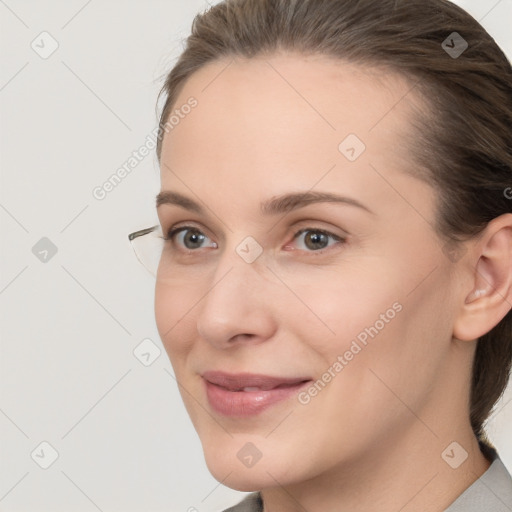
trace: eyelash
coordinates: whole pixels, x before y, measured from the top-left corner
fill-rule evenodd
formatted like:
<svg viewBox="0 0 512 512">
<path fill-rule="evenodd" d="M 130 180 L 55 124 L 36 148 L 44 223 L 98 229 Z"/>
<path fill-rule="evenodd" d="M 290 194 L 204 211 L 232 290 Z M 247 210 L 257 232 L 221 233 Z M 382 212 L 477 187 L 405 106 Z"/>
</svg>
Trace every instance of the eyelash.
<svg viewBox="0 0 512 512">
<path fill-rule="evenodd" d="M 323 229 L 311 227 L 307 227 L 301 229 L 294 234 L 293 240 L 295 240 L 304 233 L 310 232 L 319 233 L 331 238 L 343 245 L 346 243 L 347 239 L 345 238 Z M 192 230 L 197 232 L 206 236 L 201 230 L 194 226 L 180 226 L 175 228 L 172 228 L 168 231 L 167 236 L 162 237 L 165 242 L 172 241 L 177 234 L 183 231 L 187 231 Z M 329 250 L 330 246 L 319 250 L 305 250 L 305 252 L 312 253 L 323 253 Z M 198 249 L 184 249 L 189 254 L 198 251 Z"/>
</svg>

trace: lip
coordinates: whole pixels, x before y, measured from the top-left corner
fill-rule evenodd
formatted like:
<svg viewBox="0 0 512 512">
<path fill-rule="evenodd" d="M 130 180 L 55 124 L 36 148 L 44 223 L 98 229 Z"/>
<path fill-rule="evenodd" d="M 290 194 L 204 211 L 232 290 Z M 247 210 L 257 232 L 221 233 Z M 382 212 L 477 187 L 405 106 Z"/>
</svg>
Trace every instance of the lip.
<svg viewBox="0 0 512 512">
<path fill-rule="evenodd" d="M 257 415 L 273 405 L 286 400 L 297 394 L 301 389 L 311 382 L 311 378 L 307 377 L 287 378 L 270 376 L 261 374 L 242 373 L 232 374 L 216 371 L 207 371 L 202 374 L 205 384 L 208 401 L 213 410 L 225 416 L 244 417 Z M 260 388 L 256 389 L 243 390 L 244 388 Z"/>
</svg>

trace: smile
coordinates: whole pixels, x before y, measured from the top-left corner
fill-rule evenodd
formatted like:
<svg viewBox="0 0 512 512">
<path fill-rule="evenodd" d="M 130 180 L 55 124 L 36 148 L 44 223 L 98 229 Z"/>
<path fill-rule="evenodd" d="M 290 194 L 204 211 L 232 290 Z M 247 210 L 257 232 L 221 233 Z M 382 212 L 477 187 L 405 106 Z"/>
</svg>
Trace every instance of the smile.
<svg viewBox="0 0 512 512">
<path fill-rule="evenodd" d="M 242 417 L 257 415 L 272 405 L 282 402 L 294 396 L 312 380 L 308 378 L 282 378 L 264 375 L 250 374 L 229 374 L 221 372 L 206 372 L 202 374 L 205 384 L 208 401 L 213 410 L 220 414 L 227 416 Z"/>
</svg>

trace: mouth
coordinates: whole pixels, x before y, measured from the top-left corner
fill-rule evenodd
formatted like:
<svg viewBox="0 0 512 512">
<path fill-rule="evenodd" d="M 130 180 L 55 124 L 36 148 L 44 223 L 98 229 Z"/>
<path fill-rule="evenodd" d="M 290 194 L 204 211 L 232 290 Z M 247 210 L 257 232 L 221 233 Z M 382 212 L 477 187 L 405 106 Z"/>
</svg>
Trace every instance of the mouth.
<svg viewBox="0 0 512 512">
<path fill-rule="evenodd" d="M 202 374 L 205 384 L 208 401 L 213 410 L 225 416 L 245 417 L 259 414 L 272 405 L 288 400 L 295 395 L 304 387 L 312 381 L 310 377 L 284 378 L 258 374 L 241 373 L 237 374 L 209 371 Z"/>
</svg>

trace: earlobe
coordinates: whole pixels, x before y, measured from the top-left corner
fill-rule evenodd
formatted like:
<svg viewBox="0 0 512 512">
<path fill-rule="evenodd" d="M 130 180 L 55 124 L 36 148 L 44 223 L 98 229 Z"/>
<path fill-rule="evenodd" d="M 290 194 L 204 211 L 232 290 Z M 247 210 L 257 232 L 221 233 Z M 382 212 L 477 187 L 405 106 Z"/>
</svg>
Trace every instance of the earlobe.
<svg viewBox="0 0 512 512">
<path fill-rule="evenodd" d="M 470 252 L 475 262 L 470 278 L 471 286 L 471 291 L 465 295 L 458 315 L 455 319 L 453 330 L 453 337 L 465 341 L 475 340 L 487 333 L 499 323 L 512 308 L 512 214 L 504 214 L 490 222 Z"/>
</svg>

